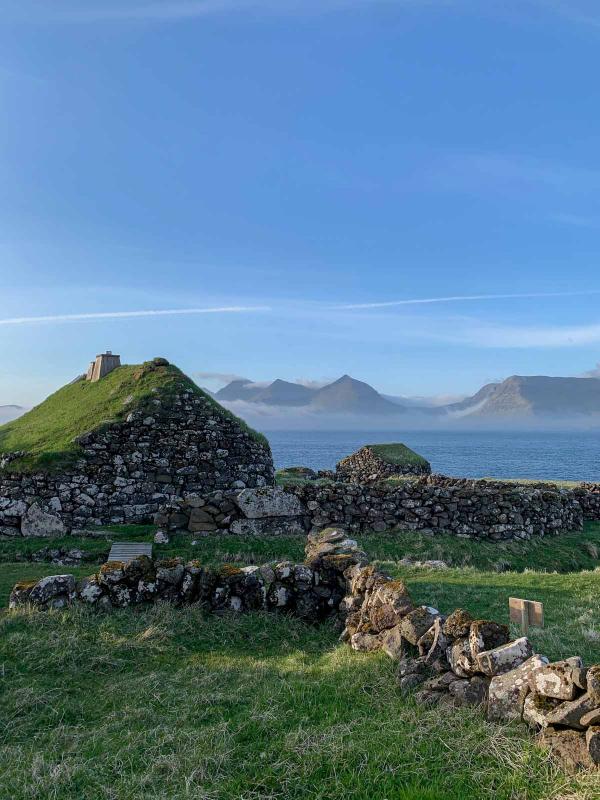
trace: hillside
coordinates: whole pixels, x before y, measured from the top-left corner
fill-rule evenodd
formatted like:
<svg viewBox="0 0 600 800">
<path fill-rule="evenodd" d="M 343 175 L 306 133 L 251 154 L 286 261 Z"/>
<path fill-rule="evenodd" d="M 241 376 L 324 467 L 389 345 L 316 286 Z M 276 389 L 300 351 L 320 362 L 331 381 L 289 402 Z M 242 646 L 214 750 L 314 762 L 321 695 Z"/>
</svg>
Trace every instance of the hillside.
<svg viewBox="0 0 600 800">
<path fill-rule="evenodd" d="M 384 415 L 401 415 L 405 409 L 401 406 L 387 400 L 368 384 L 352 378 L 348 375 L 344 375 L 335 382 L 317 390 L 311 402 L 311 408 L 323 411 L 363 414 Z"/>
<path fill-rule="evenodd" d="M 596 378 L 574 378 L 539 376 L 513 376 L 499 383 L 486 385 L 474 396 L 460 403 L 445 407 L 448 413 L 462 416 L 466 415 L 484 417 L 500 416 L 515 417 L 565 417 L 575 415 L 600 415 L 600 380 Z"/>
<path fill-rule="evenodd" d="M 63 466 L 77 458 L 81 451 L 76 441 L 78 437 L 107 423 L 122 420 L 132 411 L 146 406 L 151 399 L 166 398 L 180 390 L 187 389 L 201 396 L 214 405 L 216 413 L 229 417 L 233 416 L 207 395 L 176 367 L 161 358 L 141 365 L 121 366 L 96 383 L 80 380 L 64 386 L 26 414 L 0 427 L 0 455 L 23 450 L 26 455 L 10 463 L 10 468 L 34 470 Z M 260 435 L 252 431 L 255 438 L 265 441 Z M 238 422 L 248 430 L 244 423 Z"/>
</svg>

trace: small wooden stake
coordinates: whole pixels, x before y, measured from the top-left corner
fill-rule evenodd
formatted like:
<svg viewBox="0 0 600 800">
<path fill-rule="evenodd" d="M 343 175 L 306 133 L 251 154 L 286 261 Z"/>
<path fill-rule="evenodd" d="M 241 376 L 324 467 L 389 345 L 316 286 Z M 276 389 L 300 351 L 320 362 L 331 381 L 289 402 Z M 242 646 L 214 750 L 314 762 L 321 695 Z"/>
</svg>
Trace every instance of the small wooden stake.
<svg viewBox="0 0 600 800">
<path fill-rule="evenodd" d="M 509 600 L 509 613 L 510 621 L 519 624 L 524 635 L 528 633 L 529 627 L 544 627 L 544 613 L 543 604 L 538 601 L 532 601 L 511 597 Z"/>
<path fill-rule="evenodd" d="M 528 604 L 524 601 L 521 608 L 521 629 L 523 634 L 526 635 L 529 629 L 529 611 Z"/>
</svg>

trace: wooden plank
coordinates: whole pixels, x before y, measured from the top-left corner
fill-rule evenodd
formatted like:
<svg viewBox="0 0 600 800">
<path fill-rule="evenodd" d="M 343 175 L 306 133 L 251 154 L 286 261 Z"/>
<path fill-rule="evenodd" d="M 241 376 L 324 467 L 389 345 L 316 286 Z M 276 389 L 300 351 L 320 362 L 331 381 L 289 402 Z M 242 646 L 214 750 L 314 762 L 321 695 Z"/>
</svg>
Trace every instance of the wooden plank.
<svg viewBox="0 0 600 800">
<path fill-rule="evenodd" d="M 148 543 L 136 543 L 122 542 L 117 544 L 113 544 L 108 557 L 107 561 L 121 561 L 128 562 L 139 556 L 145 556 L 152 557 L 152 544 Z"/>
<path fill-rule="evenodd" d="M 543 603 L 536 601 L 532 601 L 519 598 L 509 597 L 509 613 L 510 621 L 520 625 L 523 633 L 527 633 L 529 626 L 544 628 L 544 612 Z"/>
</svg>

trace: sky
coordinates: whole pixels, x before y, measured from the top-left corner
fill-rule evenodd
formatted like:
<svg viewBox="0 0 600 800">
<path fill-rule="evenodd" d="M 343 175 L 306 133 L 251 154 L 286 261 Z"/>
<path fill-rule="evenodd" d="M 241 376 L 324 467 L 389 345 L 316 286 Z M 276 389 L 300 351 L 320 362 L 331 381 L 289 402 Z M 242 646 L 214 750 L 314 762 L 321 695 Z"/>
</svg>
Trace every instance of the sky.
<svg viewBox="0 0 600 800">
<path fill-rule="evenodd" d="M 0 404 L 33 404 L 84 370 L 95 354 L 110 348 L 130 364 L 162 355 L 213 389 L 229 374 L 255 379 L 328 380 L 347 373 L 394 395 L 470 394 L 485 383 L 515 374 L 583 375 L 600 362 L 600 4 L 592 0 L 222 0 L 2 0 L 0 35 Z"/>
</svg>

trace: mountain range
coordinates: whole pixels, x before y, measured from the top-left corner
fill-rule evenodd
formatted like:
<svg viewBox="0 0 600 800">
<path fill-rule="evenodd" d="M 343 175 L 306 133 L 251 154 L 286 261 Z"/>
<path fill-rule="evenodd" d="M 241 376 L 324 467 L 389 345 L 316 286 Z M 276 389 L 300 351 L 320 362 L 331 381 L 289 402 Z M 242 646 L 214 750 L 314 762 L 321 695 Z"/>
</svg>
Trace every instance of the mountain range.
<svg viewBox="0 0 600 800">
<path fill-rule="evenodd" d="M 431 398 L 418 398 L 384 395 L 368 384 L 347 375 L 325 385 L 304 384 L 277 379 L 269 383 L 260 383 L 241 378 L 233 380 L 212 395 L 223 405 L 256 426 L 264 428 L 295 427 L 347 428 L 357 426 L 392 427 L 400 423 L 403 427 L 492 426 L 496 423 L 504 427 L 529 427 L 553 425 L 600 427 L 600 377 L 511 376 L 503 381 L 487 384 L 473 395 L 457 401 L 438 404 Z M 27 410 L 17 405 L 0 405 L 0 424 L 11 421 Z"/>
<path fill-rule="evenodd" d="M 225 405 L 230 405 L 242 413 L 240 406 L 246 406 L 249 413 L 260 410 L 263 414 L 285 410 L 292 410 L 313 415 L 356 415 L 375 418 L 400 419 L 410 417 L 426 422 L 439 423 L 463 420 L 482 422 L 498 419 L 517 421 L 534 421 L 540 419 L 562 420 L 575 418 L 594 421 L 600 424 L 600 378 L 585 377 L 512 376 L 500 382 L 485 385 L 476 394 L 456 402 L 434 405 L 424 397 L 420 400 L 383 395 L 366 383 L 343 374 L 338 380 L 317 388 L 279 379 L 267 384 L 241 379 L 234 380 L 214 394 L 215 398 Z"/>
</svg>

